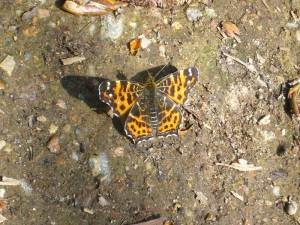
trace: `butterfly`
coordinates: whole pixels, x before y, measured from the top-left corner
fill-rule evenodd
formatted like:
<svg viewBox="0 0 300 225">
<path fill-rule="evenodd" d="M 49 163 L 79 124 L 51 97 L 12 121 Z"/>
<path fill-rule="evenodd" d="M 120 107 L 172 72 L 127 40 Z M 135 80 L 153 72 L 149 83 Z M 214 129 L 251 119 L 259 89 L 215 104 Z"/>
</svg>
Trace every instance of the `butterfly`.
<svg viewBox="0 0 300 225">
<path fill-rule="evenodd" d="M 127 115 L 124 127 L 127 136 L 129 136 L 135 144 L 141 141 L 156 137 L 165 137 L 169 135 L 177 134 L 182 117 L 180 107 L 182 105 L 187 101 L 188 94 L 197 81 L 199 73 L 197 68 L 193 67 L 189 68 L 172 73 L 156 81 L 154 76 L 149 75 L 145 83 L 144 84 L 137 82 L 124 80 L 110 81 L 104 81 L 99 86 L 99 94 L 100 100 L 109 105 L 112 109 L 115 116 L 120 117 Z"/>
</svg>

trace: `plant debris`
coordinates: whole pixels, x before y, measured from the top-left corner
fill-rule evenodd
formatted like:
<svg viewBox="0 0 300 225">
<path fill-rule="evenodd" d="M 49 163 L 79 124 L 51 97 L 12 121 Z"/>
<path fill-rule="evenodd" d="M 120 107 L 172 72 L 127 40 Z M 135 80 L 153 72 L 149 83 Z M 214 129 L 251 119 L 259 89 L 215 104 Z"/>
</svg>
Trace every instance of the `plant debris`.
<svg viewBox="0 0 300 225">
<path fill-rule="evenodd" d="M 216 165 L 229 167 L 232 168 L 236 169 L 240 171 L 253 171 L 262 170 L 262 167 L 260 166 L 255 166 L 252 164 L 248 164 L 244 165 L 246 164 L 232 163 L 231 165 L 222 163 L 216 163 Z"/>
<path fill-rule="evenodd" d="M 18 180 L 11 178 L 7 178 L 9 177 L 2 176 L 1 178 L 0 185 L 11 186 L 16 186 L 21 185 L 21 182 Z"/>
</svg>

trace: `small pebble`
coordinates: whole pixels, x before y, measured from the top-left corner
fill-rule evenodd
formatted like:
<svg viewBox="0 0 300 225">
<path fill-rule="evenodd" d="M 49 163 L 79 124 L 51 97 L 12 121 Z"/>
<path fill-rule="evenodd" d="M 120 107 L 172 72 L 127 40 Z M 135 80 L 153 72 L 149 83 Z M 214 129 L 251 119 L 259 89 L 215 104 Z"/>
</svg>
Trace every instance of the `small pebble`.
<svg viewBox="0 0 300 225">
<path fill-rule="evenodd" d="M 0 191 L 0 198 L 3 199 L 6 191 L 4 190 L 6 189 L 1 188 Z"/>
<path fill-rule="evenodd" d="M 54 135 L 54 137 L 53 135 L 47 143 L 47 147 L 50 151 L 51 152 L 55 154 L 57 154 L 61 152 L 61 146 L 59 142 L 60 142 L 58 135 Z"/>
<path fill-rule="evenodd" d="M 248 163 L 248 161 L 244 159 L 238 159 L 238 163 L 243 165 L 247 165 Z"/>
<path fill-rule="evenodd" d="M 59 99 L 56 101 L 56 105 L 61 108 L 63 109 L 67 109 L 67 105 L 66 102 L 61 99 Z"/>
<path fill-rule="evenodd" d="M 71 128 L 72 128 L 70 124 L 68 123 L 64 125 L 61 130 L 62 130 L 62 133 L 70 133 L 71 132 Z"/>
<path fill-rule="evenodd" d="M 273 180 L 279 179 L 279 178 L 288 176 L 288 172 L 285 170 L 281 168 L 278 168 L 276 169 L 271 172 L 270 173 L 270 178 Z"/>
<path fill-rule="evenodd" d="M 299 43 L 300 43 L 300 30 L 297 30 L 296 33 L 296 38 Z"/>
<path fill-rule="evenodd" d="M 217 221 L 217 217 L 215 215 L 208 213 L 205 217 L 205 222 L 208 223 L 216 222 Z"/>
<path fill-rule="evenodd" d="M 106 153 L 102 152 L 95 156 L 91 156 L 89 160 L 89 165 L 91 169 L 92 173 L 93 176 L 95 177 L 100 176 L 105 179 L 105 181 L 109 183 L 111 180 L 110 169 L 108 163 L 109 163 Z"/>
<path fill-rule="evenodd" d="M 102 196 L 100 196 L 99 199 L 98 203 L 103 207 L 109 205 L 109 202 Z"/>
<path fill-rule="evenodd" d="M 273 205 L 272 201 L 269 200 L 265 200 L 265 204 L 268 206 L 272 206 Z"/>
<path fill-rule="evenodd" d="M 12 74 L 12 72 L 14 68 L 16 63 L 14 59 L 15 58 L 9 55 L 0 63 L 0 68 L 2 68 L 10 77 Z"/>
<path fill-rule="evenodd" d="M 280 187 L 276 186 L 274 186 L 272 191 L 274 195 L 278 197 L 279 195 L 280 197 Z"/>
<path fill-rule="evenodd" d="M 91 36 L 93 36 L 96 29 L 96 26 L 93 24 L 91 24 L 88 29 Z"/>
<path fill-rule="evenodd" d="M 187 7 L 186 14 L 188 21 L 193 22 L 198 21 L 203 15 L 200 9 L 198 8 L 190 8 L 192 7 L 188 8 Z"/>
<path fill-rule="evenodd" d="M 73 151 L 72 154 L 72 159 L 75 159 L 73 160 L 78 161 L 79 160 L 79 156 L 77 152 Z"/>
<path fill-rule="evenodd" d="M 113 14 L 108 14 L 102 17 L 101 18 L 101 25 L 102 23 L 101 30 L 101 36 L 105 38 L 109 38 L 113 40 L 115 40 L 119 38 L 122 34 L 123 30 L 123 21 L 124 21 L 122 16 L 115 17 Z"/>
<path fill-rule="evenodd" d="M 258 120 L 258 125 L 266 125 L 270 123 L 271 122 L 270 119 L 270 115 L 266 115 L 264 116 Z"/>
<path fill-rule="evenodd" d="M 32 115 L 31 114 L 28 118 L 28 125 L 29 127 L 33 127 L 33 126 L 36 122 L 36 118 Z"/>
<path fill-rule="evenodd" d="M 46 117 L 42 115 L 40 116 L 38 116 L 37 119 L 38 122 L 42 122 L 43 123 L 47 121 Z"/>
<path fill-rule="evenodd" d="M 147 38 L 144 34 L 141 35 L 137 38 L 140 38 L 141 42 L 141 48 L 144 49 L 148 48 L 148 46 L 153 42 L 151 40 Z"/>
<path fill-rule="evenodd" d="M 206 15 L 210 17 L 210 18 L 214 18 L 218 16 L 217 15 L 214 9 L 206 7 L 205 8 Z"/>
<path fill-rule="evenodd" d="M 59 127 L 53 124 L 51 124 L 48 129 L 49 133 L 51 134 L 55 134 L 57 132 L 58 128 Z"/>
<path fill-rule="evenodd" d="M 298 205 L 295 201 L 290 198 L 289 199 L 284 208 L 285 212 L 289 215 L 295 215 L 298 209 Z"/>
<path fill-rule="evenodd" d="M 46 18 L 50 16 L 50 10 L 44 9 L 38 9 L 38 17 L 41 19 Z"/>
<path fill-rule="evenodd" d="M 113 150 L 114 156 L 120 157 L 124 155 L 124 148 L 120 146 L 118 147 Z"/>
<path fill-rule="evenodd" d="M 23 179 L 20 180 L 21 184 L 21 188 L 22 187 L 24 191 L 27 196 L 31 195 L 31 194 L 33 190 L 30 184 L 27 180 Z"/>
<path fill-rule="evenodd" d="M 31 58 L 31 53 L 27 52 L 24 54 L 24 61 L 29 61 Z"/>
</svg>

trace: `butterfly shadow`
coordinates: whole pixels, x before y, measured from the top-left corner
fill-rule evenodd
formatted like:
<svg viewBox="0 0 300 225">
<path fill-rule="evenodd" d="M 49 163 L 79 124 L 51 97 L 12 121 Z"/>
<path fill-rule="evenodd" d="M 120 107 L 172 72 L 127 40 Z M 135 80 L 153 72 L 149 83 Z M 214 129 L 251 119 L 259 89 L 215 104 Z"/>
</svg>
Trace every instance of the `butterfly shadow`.
<svg viewBox="0 0 300 225">
<path fill-rule="evenodd" d="M 63 76 L 60 81 L 63 88 L 72 96 L 87 104 L 92 110 L 99 114 L 103 113 L 107 113 L 110 109 L 110 107 L 99 99 L 99 93 L 98 89 L 100 84 L 108 79 L 96 77 L 92 77 L 71 75 Z M 171 65 L 162 65 L 142 71 L 136 74 L 131 80 L 136 82 L 143 83 L 145 82 L 149 75 L 155 76 L 155 81 L 169 74 L 177 71 L 177 68 Z M 120 118 L 114 116 L 112 120 L 113 125 L 116 130 L 122 135 L 126 136 L 124 129 L 124 124 L 127 116 Z M 119 71 L 117 71 L 116 78 L 120 80 L 126 80 L 126 76 Z"/>
<path fill-rule="evenodd" d="M 138 73 L 134 76 L 132 77 L 131 81 L 133 81 L 141 83 L 145 83 L 150 74 L 151 75 L 156 78 L 155 79 L 156 81 L 169 74 L 176 72 L 178 69 L 170 64 L 166 64 L 168 65 L 162 65 L 145 70 Z"/>
</svg>

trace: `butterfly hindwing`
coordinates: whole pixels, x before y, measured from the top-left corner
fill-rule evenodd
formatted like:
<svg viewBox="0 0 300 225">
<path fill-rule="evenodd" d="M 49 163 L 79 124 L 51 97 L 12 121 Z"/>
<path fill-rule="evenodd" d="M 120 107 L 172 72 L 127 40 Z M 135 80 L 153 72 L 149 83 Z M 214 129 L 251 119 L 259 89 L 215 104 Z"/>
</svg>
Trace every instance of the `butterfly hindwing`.
<svg viewBox="0 0 300 225">
<path fill-rule="evenodd" d="M 165 96 L 160 96 L 160 109 L 158 114 L 158 118 L 157 135 L 160 136 L 165 136 L 174 134 L 178 134 L 179 124 L 180 126 L 181 120 L 181 115 L 179 105 L 178 105 L 173 101 L 167 97 Z"/>
<path fill-rule="evenodd" d="M 148 139 L 152 137 L 153 137 L 153 132 L 149 116 L 147 112 L 147 109 L 139 102 L 137 102 L 130 111 L 126 121 L 125 124 L 125 128 L 124 128 L 127 135 L 130 136 L 134 143 L 136 143 L 144 139 Z"/>
</svg>

